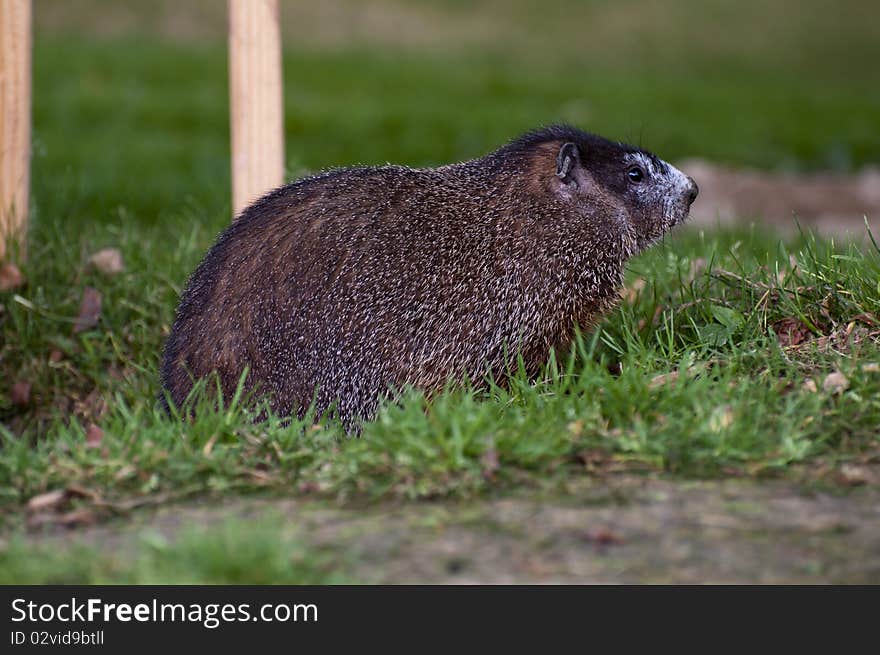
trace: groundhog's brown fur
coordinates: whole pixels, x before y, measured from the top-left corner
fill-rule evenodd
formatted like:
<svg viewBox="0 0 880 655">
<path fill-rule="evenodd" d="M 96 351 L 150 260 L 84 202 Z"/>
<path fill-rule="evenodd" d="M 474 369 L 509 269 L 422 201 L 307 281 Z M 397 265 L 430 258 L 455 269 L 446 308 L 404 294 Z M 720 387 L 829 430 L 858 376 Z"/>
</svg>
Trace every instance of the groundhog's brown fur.
<svg viewBox="0 0 880 655">
<path fill-rule="evenodd" d="M 246 386 L 258 396 L 269 394 L 272 409 L 281 415 L 302 414 L 314 400 L 319 413 L 333 405 L 346 424 L 373 416 L 382 397 L 410 385 L 431 392 L 451 380 L 480 380 L 488 373 L 503 382 L 513 354 L 520 354 L 529 372 L 537 371 L 552 349 L 568 346 L 577 328 L 589 328 L 617 299 L 625 261 L 684 219 L 697 191 L 693 181 L 649 153 L 562 125 L 529 133 L 481 159 L 433 169 L 413 169 L 395 166 L 335 170 L 283 186 L 254 203 L 223 233 L 191 277 L 180 303 L 162 366 L 162 383 L 175 404 L 183 403 L 195 380 L 217 371 L 224 396 L 230 396 L 247 366 Z"/>
</svg>

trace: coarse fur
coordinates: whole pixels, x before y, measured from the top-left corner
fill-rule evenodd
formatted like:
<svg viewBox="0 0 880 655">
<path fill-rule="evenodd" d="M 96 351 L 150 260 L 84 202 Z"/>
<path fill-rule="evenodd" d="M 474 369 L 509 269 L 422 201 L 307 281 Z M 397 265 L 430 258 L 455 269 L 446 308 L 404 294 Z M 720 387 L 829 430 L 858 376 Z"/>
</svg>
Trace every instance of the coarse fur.
<svg viewBox="0 0 880 655">
<path fill-rule="evenodd" d="M 275 189 L 248 207 L 222 234 L 190 278 L 179 305 L 161 369 L 162 384 L 173 402 L 180 406 L 196 380 L 217 372 L 223 396 L 231 396 L 247 367 L 246 389 L 258 397 L 268 395 L 274 413 L 301 416 L 314 401 L 318 413 L 333 407 L 348 427 L 373 416 L 382 398 L 409 385 L 430 393 L 465 377 L 478 383 L 488 374 L 503 383 L 517 354 L 533 374 L 555 349 L 568 347 L 578 329 L 587 330 L 618 300 L 625 262 L 685 219 L 697 191 L 692 179 L 648 152 L 566 126 L 554 126 L 527 133 L 482 158 L 432 169 L 416 169 L 392 165 L 331 170 Z"/>
</svg>

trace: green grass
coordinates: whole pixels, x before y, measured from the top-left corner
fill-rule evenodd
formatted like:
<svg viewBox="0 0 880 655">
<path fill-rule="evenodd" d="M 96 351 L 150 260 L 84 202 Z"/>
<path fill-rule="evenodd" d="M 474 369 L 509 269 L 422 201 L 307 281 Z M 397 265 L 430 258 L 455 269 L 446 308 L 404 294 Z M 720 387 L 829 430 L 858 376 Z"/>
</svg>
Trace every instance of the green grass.
<svg viewBox="0 0 880 655">
<path fill-rule="evenodd" d="M 97 544 L 78 543 L 62 548 L 50 543 L 37 546 L 16 538 L 0 550 L 0 584 L 338 584 L 352 582 L 340 572 L 343 564 L 329 549 L 305 546 L 301 540 L 263 518 L 260 522 L 233 520 L 209 527 L 184 529 L 172 540 L 155 531 L 144 532 L 134 544 L 126 543 L 124 549 L 111 552 Z"/>
<path fill-rule="evenodd" d="M 43 491 L 71 486 L 88 489 L 106 512 L 143 496 L 163 500 L 210 492 L 269 490 L 348 498 L 465 496 L 522 483 L 536 486 L 583 473 L 597 452 L 602 467 L 646 468 L 691 476 L 780 471 L 819 454 L 844 459 L 877 449 L 880 417 L 880 374 L 862 365 L 880 360 L 875 319 L 880 309 L 880 258 L 804 238 L 791 250 L 759 234 L 683 234 L 633 262 L 630 276 L 648 281 L 631 303 L 627 301 L 592 334 L 584 336 L 573 355 L 549 364 L 539 384 L 515 374 L 511 389 L 480 392 L 453 389 L 428 401 L 415 392 L 365 426 L 361 439 L 349 439 L 333 421 L 307 419 L 287 425 L 276 419 L 254 424 L 241 406 L 216 408 L 192 422 L 169 421 L 155 406 L 157 360 L 176 290 L 161 271 L 192 261 L 200 253 L 199 238 L 183 239 L 174 250 L 152 246 L 133 229 L 118 237 L 132 271 L 109 280 L 37 255 L 31 261 L 54 262 L 48 270 L 28 273 L 33 278 L 80 278 L 73 287 L 59 281 L 30 292 L 26 305 L 15 295 L 8 303 L 7 350 L 20 360 L 16 377 L 34 381 L 37 410 L 4 409 L 13 429 L 1 428 L 4 442 L 0 455 L 0 505 L 13 517 L 23 501 Z M 78 289 L 90 283 L 104 292 L 106 312 L 99 327 L 73 338 L 61 316 L 74 314 Z M 773 330 L 794 318 L 807 338 L 802 345 L 782 348 Z M 825 375 L 837 371 L 844 373 L 850 386 L 840 395 L 823 390 Z M 87 445 L 85 423 L 96 421 L 105 432 L 98 447 Z M 49 407 L 71 397 L 81 420 Z M 52 365 L 45 359 L 52 348 L 64 349 L 66 358 Z M 656 377 L 677 370 L 675 381 Z M 818 391 L 803 387 L 809 377 Z"/>
<path fill-rule="evenodd" d="M 880 262 L 876 249 L 855 250 L 805 236 L 782 243 L 762 232 L 681 232 L 630 264 L 629 282 L 645 285 L 568 354 L 561 352 L 536 385 L 516 375 L 510 390 L 451 390 L 429 401 L 415 393 L 388 407 L 353 441 L 329 420 L 253 423 L 237 405 L 205 413 L 194 423 L 171 422 L 155 408 L 158 362 L 182 285 L 229 216 L 228 127 L 225 51 L 218 43 L 167 43 L 144 38 L 87 41 L 75 35 L 39 34 L 35 54 L 33 206 L 26 288 L 0 295 L 0 514 L 5 525 L 22 525 L 26 500 L 49 490 L 78 489 L 57 514 L 85 507 L 101 515 L 124 513 L 136 505 L 196 496 L 264 492 L 348 499 L 465 497 L 520 487 L 557 486 L 574 476 L 624 469 L 656 471 L 691 477 L 779 473 L 817 458 L 844 461 L 878 452 L 880 374 L 865 365 L 879 360 Z M 880 159 L 880 89 L 860 67 L 848 67 L 846 49 L 809 54 L 814 65 L 762 51 L 766 64 L 716 53 L 650 63 L 582 58 L 576 42 L 554 54 L 472 48 L 453 53 L 368 48 L 288 50 L 284 59 L 289 173 L 360 162 L 430 165 L 478 156 L 525 129 L 560 119 L 646 146 L 670 160 L 695 155 L 735 164 L 788 169 L 852 168 Z M 23 568 L 25 546 L 0 550 L 0 572 L 17 581 L 178 580 L 177 550 L 143 555 L 131 569 L 74 569 L 65 555 L 41 572 Z M 102 318 L 96 328 L 74 335 L 71 325 L 86 285 L 103 295 Z M 86 266 L 89 254 L 108 245 L 122 250 L 127 270 L 108 278 Z M 321 580 L 272 552 L 279 580 Z M 13 405 L 9 390 L 16 379 L 33 384 L 28 406 Z M 196 568 L 189 581 L 236 580 L 234 572 Z M 775 335 L 787 325 L 801 330 L 804 343 L 786 348 Z M 841 371 L 849 386 L 839 394 L 823 389 L 824 379 Z M 105 431 L 97 446 L 85 440 L 90 422 Z M 855 32 L 852 52 L 866 48 L 867 36 Z"/>
<path fill-rule="evenodd" d="M 285 58 L 285 123 L 290 174 L 332 166 L 392 162 L 431 166 L 479 156 L 527 129 L 561 120 L 653 149 L 668 161 L 696 155 L 734 164 L 778 168 L 852 168 L 880 159 L 880 85 L 842 79 L 792 77 L 787 71 L 757 70 L 725 62 L 709 72 L 699 67 L 663 72 L 647 69 L 626 72 L 570 60 L 537 63 L 499 56 L 412 54 L 370 50 L 329 52 L 290 51 Z M 156 226 L 155 239 L 177 242 L 184 225 L 209 218 L 216 230 L 229 213 L 228 120 L 225 52 L 222 47 L 162 45 L 145 41 L 88 43 L 59 37 L 39 42 L 35 54 L 35 152 L 33 181 L 37 223 L 59 221 L 75 231 L 112 220 Z"/>
</svg>

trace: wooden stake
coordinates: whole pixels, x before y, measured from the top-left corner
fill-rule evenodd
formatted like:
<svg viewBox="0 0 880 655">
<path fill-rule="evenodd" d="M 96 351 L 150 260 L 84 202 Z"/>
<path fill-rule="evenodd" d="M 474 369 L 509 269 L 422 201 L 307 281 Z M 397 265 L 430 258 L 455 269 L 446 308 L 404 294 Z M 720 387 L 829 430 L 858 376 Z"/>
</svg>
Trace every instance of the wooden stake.
<svg viewBox="0 0 880 655">
<path fill-rule="evenodd" d="M 229 59 L 230 81 L 233 217 L 237 216 L 248 204 L 268 191 L 282 184 L 284 176 L 284 150 L 281 47 L 278 0 L 229 0 Z"/>
<path fill-rule="evenodd" d="M 29 193 L 29 174 L 31 137 L 31 0 L 0 0 L 0 263 L 14 255 L 23 260 L 25 256 Z M 13 244 L 19 244 L 17 252 L 12 248 Z"/>
</svg>

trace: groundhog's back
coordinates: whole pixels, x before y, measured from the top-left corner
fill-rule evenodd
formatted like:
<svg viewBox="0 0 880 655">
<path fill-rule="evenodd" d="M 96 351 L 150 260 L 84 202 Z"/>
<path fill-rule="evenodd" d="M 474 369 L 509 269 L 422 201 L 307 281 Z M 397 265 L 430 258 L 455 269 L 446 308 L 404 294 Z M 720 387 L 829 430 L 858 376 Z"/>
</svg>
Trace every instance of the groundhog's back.
<svg viewBox="0 0 880 655">
<path fill-rule="evenodd" d="M 246 389 L 271 396 L 273 409 L 280 414 L 301 414 L 314 399 L 320 412 L 335 402 L 341 416 L 369 416 L 389 387 L 411 385 L 424 389 L 440 388 L 453 375 L 479 379 L 487 370 L 502 376 L 505 345 L 517 343 L 521 326 L 537 323 L 537 316 L 525 316 L 546 302 L 529 262 L 534 259 L 510 215 L 528 215 L 528 208 L 510 206 L 522 202 L 494 186 L 492 195 L 478 196 L 466 168 L 456 175 L 394 167 L 337 171 L 280 188 L 248 208 L 222 235 L 190 278 L 168 341 L 162 369 L 163 384 L 177 405 L 183 403 L 195 380 L 216 371 L 225 397 L 231 396 L 247 366 Z M 525 359 L 541 361 L 552 342 L 560 338 L 551 327 L 534 337 L 538 351 Z"/>
</svg>

